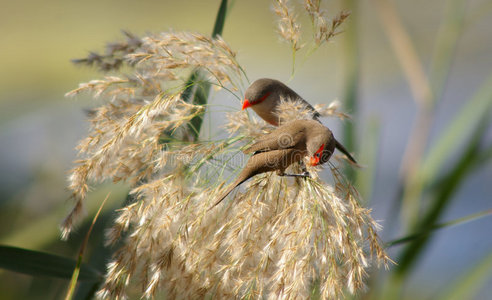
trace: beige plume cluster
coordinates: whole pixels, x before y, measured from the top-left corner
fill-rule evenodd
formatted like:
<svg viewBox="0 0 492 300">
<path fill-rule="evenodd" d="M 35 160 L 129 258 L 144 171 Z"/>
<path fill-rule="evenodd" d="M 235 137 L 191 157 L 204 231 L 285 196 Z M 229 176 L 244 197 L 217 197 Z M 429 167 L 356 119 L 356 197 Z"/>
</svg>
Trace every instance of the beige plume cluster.
<svg viewBox="0 0 492 300">
<path fill-rule="evenodd" d="M 214 39 L 198 34 L 169 32 L 140 38 L 128 34 L 129 41 L 103 57 L 89 57 L 81 62 L 101 65 L 100 70 L 112 70 L 113 75 L 82 84 L 67 95 L 71 96 L 86 92 L 101 102 L 89 113 L 90 133 L 79 145 L 79 157 L 70 173 L 69 185 L 75 205 L 62 226 L 64 238 L 69 236 L 91 186 L 106 180 L 127 182 L 132 188 L 133 201 L 124 204 L 118 211 L 113 225 L 107 232 L 107 245 L 115 248 L 98 296 L 104 299 L 148 298 L 185 299 L 222 299 L 241 298 L 266 299 L 319 297 L 323 299 L 341 298 L 347 293 L 355 294 L 363 290 L 366 275 L 372 264 L 385 265 L 390 261 L 378 239 L 378 225 L 360 204 L 359 194 L 332 163 L 326 164 L 336 149 L 344 154 L 347 162 L 356 161 L 318 119 L 325 116 L 346 118 L 336 104 L 312 106 L 281 82 L 271 79 L 263 79 L 252 84 L 243 97 L 239 95 L 245 76 L 235 54 L 222 39 Z M 209 84 L 243 99 L 243 108 L 251 107 L 267 123 L 250 116 L 237 104 L 237 111 L 228 114 L 225 128 L 231 137 L 218 140 L 204 138 L 196 140 L 187 139 L 189 121 L 213 106 L 206 107 L 188 102 L 184 96 L 187 75 L 199 68 Z M 329 166 L 332 176 L 331 184 L 322 181 L 318 174 L 322 164 Z M 247 157 L 247 163 L 233 164 L 237 157 Z M 225 188 L 227 176 L 234 177 Z M 230 192 L 244 181 L 242 188 Z"/>
</svg>

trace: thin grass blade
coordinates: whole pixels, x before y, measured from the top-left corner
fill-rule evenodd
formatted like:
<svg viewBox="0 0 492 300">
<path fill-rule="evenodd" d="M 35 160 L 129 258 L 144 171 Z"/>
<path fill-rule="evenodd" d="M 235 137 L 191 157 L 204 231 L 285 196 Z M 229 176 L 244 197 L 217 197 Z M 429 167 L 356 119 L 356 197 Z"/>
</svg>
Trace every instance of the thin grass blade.
<svg viewBox="0 0 492 300">
<path fill-rule="evenodd" d="M 89 238 L 91 234 L 93 228 L 101 212 L 103 207 L 110 196 L 109 192 L 102 202 L 96 214 L 95 215 L 86 235 L 82 244 L 80 248 L 76 266 L 73 272 L 68 291 L 66 295 L 65 300 L 72 300 L 74 293 L 80 273 L 82 263 L 83 255 L 88 244 Z"/>
<path fill-rule="evenodd" d="M 385 246 L 387 248 L 399 245 L 416 240 L 417 239 L 428 235 L 433 232 L 437 230 L 451 227 L 464 224 L 473 221 L 492 215 L 492 209 L 467 216 L 450 221 L 438 224 L 426 231 L 417 233 L 400 238 L 394 240 L 386 243 Z"/>
</svg>

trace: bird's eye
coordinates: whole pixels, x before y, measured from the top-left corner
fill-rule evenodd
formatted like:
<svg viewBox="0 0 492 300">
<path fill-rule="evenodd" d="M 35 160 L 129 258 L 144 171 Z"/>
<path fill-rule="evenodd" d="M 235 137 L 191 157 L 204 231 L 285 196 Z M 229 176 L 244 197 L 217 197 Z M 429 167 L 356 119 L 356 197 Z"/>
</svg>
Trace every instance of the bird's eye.
<svg viewBox="0 0 492 300">
<path fill-rule="evenodd" d="M 326 145 L 322 144 L 320 148 L 315 152 L 314 156 L 319 158 L 324 149 L 324 146 Z"/>
<path fill-rule="evenodd" d="M 256 101 L 254 102 L 259 103 L 260 103 L 264 101 L 270 94 L 270 92 L 267 92 L 262 96 Z"/>
</svg>

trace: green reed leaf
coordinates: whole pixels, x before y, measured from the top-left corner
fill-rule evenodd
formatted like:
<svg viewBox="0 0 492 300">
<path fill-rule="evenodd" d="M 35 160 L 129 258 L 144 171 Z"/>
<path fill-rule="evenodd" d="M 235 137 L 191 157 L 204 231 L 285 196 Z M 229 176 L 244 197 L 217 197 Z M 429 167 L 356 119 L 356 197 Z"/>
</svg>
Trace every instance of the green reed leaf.
<svg viewBox="0 0 492 300">
<path fill-rule="evenodd" d="M 368 203 L 371 201 L 372 189 L 374 185 L 375 176 L 377 168 L 378 152 L 378 146 L 380 145 L 381 137 L 381 127 L 380 120 L 376 117 L 372 117 L 367 121 L 368 123 L 366 126 L 367 129 L 365 133 L 361 138 L 360 144 L 360 148 L 365 150 L 360 152 L 358 159 L 359 163 L 363 165 L 362 169 L 357 170 L 357 186 L 362 199 Z"/>
<path fill-rule="evenodd" d="M 183 99 L 196 105 L 205 105 L 207 104 L 210 87 L 210 83 L 207 82 L 205 77 L 201 73 L 200 69 L 195 69 L 186 82 L 186 87 L 187 87 L 183 93 Z M 214 38 L 222 34 L 226 17 L 227 9 L 227 0 L 222 0 L 218 11 L 212 34 L 213 39 Z M 189 132 L 195 141 L 198 139 L 203 121 L 204 112 L 191 119 L 188 125 Z"/>
<path fill-rule="evenodd" d="M 86 234 L 83 242 L 80 248 L 78 257 L 76 265 L 71 278 L 69 287 L 66 295 L 65 300 L 69 300 L 73 299 L 73 297 L 77 284 L 78 279 L 80 275 L 82 264 L 83 255 L 88 244 L 91 233 L 95 223 L 97 220 L 101 212 L 104 205 L 110 196 L 109 192 L 106 197 L 102 202 Z"/>
<path fill-rule="evenodd" d="M 49 213 L 41 218 L 33 219 L 27 224 L 13 230 L 0 238 L 0 244 L 4 244 L 16 246 L 21 246 L 27 248 L 42 248 L 51 243 L 60 239 L 60 232 L 58 228 L 61 218 L 66 212 L 66 207 L 60 206 L 58 209 L 50 211 Z M 94 192 L 89 193 L 85 206 L 85 209 L 88 215 L 94 215 L 99 207 L 100 200 L 104 198 L 104 194 L 112 191 L 113 196 L 108 203 L 108 207 L 116 204 L 122 201 L 128 192 L 128 187 L 121 183 L 115 184 L 111 183 L 98 186 Z"/>
<path fill-rule="evenodd" d="M 227 10 L 227 0 L 222 0 L 219 9 L 214 26 L 212 34 L 213 39 L 214 38 L 218 35 L 222 35 L 223 30 L 225 22 Z"/>
<path fill-rule="evenodd" d="M 70 258 L 38 251 L 8 246 L 0 246 L 0 268 L 6 269 L 12 271 L 27 274 L 33 276 L 42 276 L 55 277 L 69 280 L 76 265 L 76 261 Z M 102 275 L 96 270 L 87 264 L 82 264 L 80 268 L 79 279 L 81 281 L 99 281 L 102 279 Z"/>
<path fill-rule="evenodd" d="M 446 7 L 445 16 L 441 25 L 436 39 L 436 43 L 433 55 L 431 68 L 430 71 L 430 81 L 434 97 L 434 101 L 438 101 L 442 96 L 448 76 L 449 76 L 458 41 L 463 32 L 467 0 L 449 0 Z"/>
<path fill-rule="evenodd" d="M 344 9 L 351 12 L 351 16 L 352 21 L 347 24 L 346 27 L 344 36 L 345 40 L 345 58 L 346 72 L 344 86 L 344 93 L 343 100 L 345 110 L 353 116 L 353 122 L 346 122 L 344 125 L 344 138 L 343 143 L 349 152 L 358 152 L 356 132 L 357 125 L 356 123 L 358 111 L 358 97 L 360 65 L 358 28 L 357 27 L 359 1 L 352 0 L 344 2 Z M 354 181 L 355 175 L 355 171 L 352 166 L 348 166 L 343 170 L 349 180 Z"/>
<path fill-rule="evenodd" d="M 492 275 L 492 252 L 491 252 L 468 270 L 460 276 L 451 284 L 446 288 L 442 295 L 435 299 L 448 300 L 474 299 L 476 294 L 480 288 L 490 277 L 488 277 Z"/>
<path fill-rule="evenodd" d="M 451 201 L 452 197 L 460 185 L 466 178 L 477 166 L 476 161 L 481 156 L 480 145 L 490 120 L 490 114 L 486 114 L 481 119 L 471 139 L 468 143 L 465 151 L 454 166 L 443 178 L 438 181 L 438 187 L 434 193 L 432 201 L 415 230 L 416 233 L 424 232 L 428 231 L 434 227 L 437 221 Z M 429 239 L 430 235 L 425 235 L 416 239 L 403 250 L 400 260 L 398 260 L 398 266 L 396 269 L 400 275 L 407 274 L 422 252 Z"/>
<path fill-rule="evenodd" d="M 417 239 L 426 236 L 435 231 L 441 229 L 448 228 L 454 226 L 459 225 L 480 219 L 481 218 L 492 215 L 492 210 L 487 210 L 467 216 L 450 221 L 438 224 L 429 229 L 425 231 L 413 234 L 400 238 L 394 240 L 386 243 L 385 246 L 387 248 L 399 245 L 416 240 Z"/>
<path fill-rule="evenodd" d="M 446 161 L 457 147 L 472 131 L 480 121 L 492 108 L 492 73 L 488 79 L 484 82 L 479 90 L 474 95 L 471 100 L 467 101 L 465 105 L 449 125 L 446 130 L 432 147 L 423 162 L 420 177 L 423 182 L 427 182 L 436 177 L 437 173 L 442 169 Z"/>
</svg>

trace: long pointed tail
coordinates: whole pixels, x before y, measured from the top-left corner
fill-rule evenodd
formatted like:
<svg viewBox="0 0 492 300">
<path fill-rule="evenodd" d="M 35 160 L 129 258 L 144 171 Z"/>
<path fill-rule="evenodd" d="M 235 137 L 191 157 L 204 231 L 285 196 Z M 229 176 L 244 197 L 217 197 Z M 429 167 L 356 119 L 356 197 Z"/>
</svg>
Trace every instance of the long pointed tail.
<svg viewBox="0 0 492 300">
<path fill-rule="evenodd" d="M 221 194 L 221 196 L 216 201 L 213 206 L 211 206 L 208 210 L 208 211 L 212 209 L 225 199 L 234 189 L 235 188 L 248 179 L 249 177 L 243 179 L 242 177 L 239 178 L 227 188 L 225 192 Z"/>
<path fill-rule="evenodd" d="M 357 165 L 358 164 L 356 161 L 344 146 L 339 142 L 335 139 L 336 144 L 335 147 L 344 154 L 345 154 L 350 161 Z M 322 122 L 319 120 L 320 114 L 316 111 L 315 111 L 313 107 L 314 113 L 312 118 L 320 123 Z"/>
<path fill-rule="evenodd" d="M 356 160 L 355 160 L 344 146 L 336 140 L 335 139 L 336 145 L 335 144 L 336 148 L 337 149 L 347 156 L 349 160 L 353 162 L 355 164 L 357 164 Z"/>
</svg>

